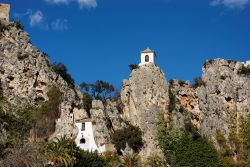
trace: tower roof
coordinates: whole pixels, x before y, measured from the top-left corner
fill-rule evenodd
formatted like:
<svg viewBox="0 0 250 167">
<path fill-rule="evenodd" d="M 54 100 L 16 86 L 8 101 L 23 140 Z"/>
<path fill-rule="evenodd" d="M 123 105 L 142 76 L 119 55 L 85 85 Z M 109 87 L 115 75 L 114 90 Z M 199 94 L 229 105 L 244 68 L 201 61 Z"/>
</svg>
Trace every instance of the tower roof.
<svg viewBox="0 0 250 167">
<path fill-rule="evenodd" d="M 141 52 L 142 53 L 152 53 L 156 52 L 152 50 L 148 47 L 147 49 Z"/>
</svg>

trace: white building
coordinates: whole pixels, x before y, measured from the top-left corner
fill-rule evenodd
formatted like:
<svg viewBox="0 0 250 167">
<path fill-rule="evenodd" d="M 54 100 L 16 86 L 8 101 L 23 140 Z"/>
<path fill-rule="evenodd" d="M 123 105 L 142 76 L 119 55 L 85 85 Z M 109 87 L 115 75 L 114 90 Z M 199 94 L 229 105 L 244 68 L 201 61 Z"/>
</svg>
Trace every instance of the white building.
<svg viewBox="0 0 250 167">
<path fill-rule="evenodd" d="M 156 55 L 155 51 L 154 51 L 149 48 L 147 48 L 147 49 L 141 52 L 141 63 L 138 65 L 143 65 L 149 63 L 155 63 Z"/>
<path fill-rule="evenodd" d="M 93 129 L 92 122 L 91 120 L 78 120 L 80 121 L 76 121 L 75 125 L 77 126 L 78 130 L 78 134 L 75 140 L 76 143 L 79 148 L 83 150 L 93 152 L 97 150 L 98 152 L 98 148 L 94 139 Z"/>
<path fill-rule="evenodd" d="M 79 120 L 75 122 L 76 127 L 77 125 L 78 130 L 78 134 L 75 140 L 77 146 L 81 149 L 85 151 L 93 152 L 96 151 L 99 153 L 103 153 L 107 151 L 115 151 L 114 145 L 112 144 L 104 144 L 100 146 L 97 145 L 95 141 L 94 134 L 94 132 L 92 122 L 90 119 L 82 119 L 84 120 Z"/>
</svg>

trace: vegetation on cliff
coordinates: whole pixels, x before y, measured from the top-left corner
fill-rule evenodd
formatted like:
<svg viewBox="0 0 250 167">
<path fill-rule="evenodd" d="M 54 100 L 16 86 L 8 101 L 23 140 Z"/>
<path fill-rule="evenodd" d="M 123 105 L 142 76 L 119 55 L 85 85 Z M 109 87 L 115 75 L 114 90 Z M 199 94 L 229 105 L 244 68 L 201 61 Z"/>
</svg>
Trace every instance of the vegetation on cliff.
<svg viewBox="0 0 250 167">
<path fill-rule="evenodd" d="M 114 143 L 117 151 L 120 155 L 122 154 L 121 150 L 125 150 L 126 146 L 127 143 L 129 147 L 133 149 L 133 151 L 138 153 L 143 145 L 142 137 L 142 133 L 138 126 L 136 127 L 130 124 L 127 124 L 129 125 L 125 128 L 120 130 L 115 131 L 112 135 L 112 143 Z"/>
<path fill-rule="evenodd" d="M 158 130 L 158 138 L 160 146 L 164 154 L 165 160 L 172 166 L 185 166 L 200 167 L 202 166 L 217 167 L 219 164 L 217 153 L 213 145 L 211 144 L 207 138 L 205 138 L 183 129 L 176 129 L 172 127 L 172 128 L 167 131 L 165 130 L 167 129 L 164 122 L 163 115 L 159 115 Z"/>
</svg>

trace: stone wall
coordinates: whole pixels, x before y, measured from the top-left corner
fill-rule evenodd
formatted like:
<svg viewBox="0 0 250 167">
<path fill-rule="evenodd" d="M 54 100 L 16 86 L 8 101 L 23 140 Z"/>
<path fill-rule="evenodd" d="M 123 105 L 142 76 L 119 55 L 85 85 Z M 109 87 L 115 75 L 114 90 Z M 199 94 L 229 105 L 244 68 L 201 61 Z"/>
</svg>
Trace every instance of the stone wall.
<svg viewBox="0 0 250 167">
<path fill-rule="evenodd" d="M 9 22 L 9 18 L 10 6 L 9 4 L 0 4 L 0 20 L 4 22 Z"/>
</svg>

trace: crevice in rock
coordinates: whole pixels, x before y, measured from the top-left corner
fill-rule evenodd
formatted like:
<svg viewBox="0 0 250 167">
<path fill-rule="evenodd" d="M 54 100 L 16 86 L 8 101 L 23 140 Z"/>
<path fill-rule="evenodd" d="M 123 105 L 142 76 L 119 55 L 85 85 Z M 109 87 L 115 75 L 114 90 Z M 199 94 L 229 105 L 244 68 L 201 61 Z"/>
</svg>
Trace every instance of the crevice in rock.
<svg viewBox="0 0 250 167">
<path fill-rule="evenodd" d="M 233 99 L 232 98 L 228 96 L 229 97 L 225 97 L 225 99 L 228 103 L 229 102 Z"/>
</svg>

